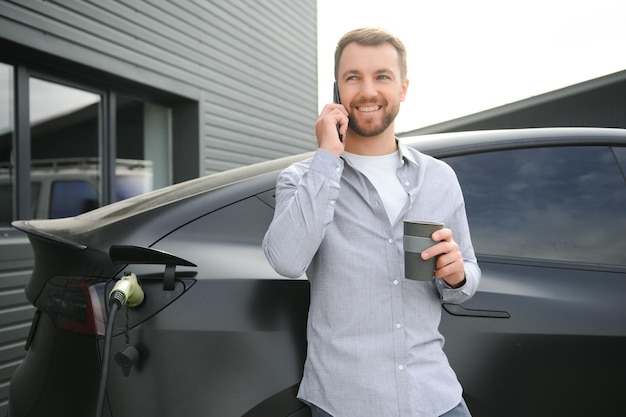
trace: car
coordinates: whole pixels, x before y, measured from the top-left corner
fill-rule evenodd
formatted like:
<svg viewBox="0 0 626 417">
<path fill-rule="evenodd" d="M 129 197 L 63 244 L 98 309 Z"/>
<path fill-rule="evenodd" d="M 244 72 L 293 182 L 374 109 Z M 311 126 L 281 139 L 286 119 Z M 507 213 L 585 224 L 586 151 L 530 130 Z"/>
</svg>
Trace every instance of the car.
<svg viewBox="0 0 626 417">
<path fill-rule="evenodd" d="M 96 158 L 59 158 L 32 160 L 30 177 L 31 183 L 32 219 L 48 219 L 75 216 L 99 206 L 99 167 L 100 161 Z M 115 160 L 116 201 L 124 199 L 151 191 L 153 180 L 151 161 L 119 158 Z M 0 164 L 0 213 L 0 227 L 9 227 L 12 216 L 13 169 L 10 164 Z"/>
<path fill-rule="evenodd" d="M 306 353 L 306 322 L 309 292 L 306 276 L 289 280 L 271 269 L 260 245 L 274 212 L 274 184 L 279 172 L 290 164 L 311 156 L 312 152 L 261 163 L 195 179 L 105 206 L 75 217 L 47 220 L 16 220 L 12 225 L 28 235 L 34 252 L 34 269 L 24 293 L 37 309 L 26 344 L 27 354 L 10 381 L 9 417 L 56 416 L 184 416 L 309 417 L 309 409 L 295 398 Z M 398 138 L 409 145 L 452 165 L 463 189 L 472 238 L 483 277 L 475 297 L 461 305 L 444 304 L 440 329 L 447 340 L 444 349 L 464 388 L 464 396 L 474 417 L 621 415 L 622 376 L 626 374 L 626 302 L 626 130 L 605 128 L 533 128 L 449 133 Z M 123 294 L 118 304 L 109 300 Z"/>
</svg>

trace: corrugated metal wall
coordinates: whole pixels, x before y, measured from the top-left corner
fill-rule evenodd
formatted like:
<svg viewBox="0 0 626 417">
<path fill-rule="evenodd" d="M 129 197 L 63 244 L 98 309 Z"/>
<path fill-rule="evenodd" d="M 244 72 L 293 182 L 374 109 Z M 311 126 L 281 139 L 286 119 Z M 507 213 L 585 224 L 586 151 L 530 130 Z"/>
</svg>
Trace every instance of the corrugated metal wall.
<svg viewBox="0 0 626 417">
<path fill-rule="evenodd" d="M 315 0 L 216 1 L 202 0 L 179 0 L 174 2 L 158 0 L 108 0 L 58 1 L 28 0 L 10 1 L 0 0 L 0 38 L 37 52 L 37 57 L 58 57 L 93 69 L 94 73 L 110 75 L 113 81 L 122 80 L 125 87 L 143 85 L 198 103 L 200 125 L 195 130 L 200 132 L 195 151 L 189 153 L 199 159 L 200 175 L 313 149 L 315 145 L 314 124 L 317 112 L 317 21 Z M 8 230 L 0 240 L 0 416 L 6 415 L 9 379 L 25 353 L 24 345 L 34 308 L 24 299 L 23 290 L 32 269 L 32 253 L 25 237 Z"/>
<path fill-rule="evenodd" d="M 117 0 L 51 1 L 22 0 L 18 2 L 0 1 L 0 37 L 146 85 L 198 101 L 201 109 L 200 174 L 206 174 L 277 157 L 314 149 L 314 124 L 317 113 L 317 21 L 315 0 L 215 1 L 200 0 L 162 1 Z"/>
<path fill-rule="evenodd" d="M 0 416 L 6 416 L 10 380 L 13 373 L 25 355 L 25 342 L 30 328 L 30 324 L 35 310 L 33 306 L 27 302 L 24 293 L 24 288 L 30 277 L 33 265 L 32 252 L 27 238 L 22 234 L 15 231 L 5 231 L 0 241 Z"/>
<path fill-rule="evenodd" d="M 221 7 L 215 7 L 206 22 L 219 31 L 220 48 L 205 47 L 203 53 L 221 57 L 211 68 L 206 69 L 209 73 L 203 99 L 204 108 L 202 133 L 204 138 L 203 165 L 207 173 L 235 167 L 242 161 L 247 164 L 312 149 L 315 145 L 313 125 L 317 112 L 317 93 L 311 94 L 317 87 L 317 78 L 316 39 L 316 21 L 315 2 L 295 1 L 290 9 L 286 11 L 282 1 L 265 1 L 261 2 L 223 2 Z M 245 26 L 234 35 L 227 30 L 237 20 Z M 312 29 L 303 31 L 304 26 Z"/>
</svg>

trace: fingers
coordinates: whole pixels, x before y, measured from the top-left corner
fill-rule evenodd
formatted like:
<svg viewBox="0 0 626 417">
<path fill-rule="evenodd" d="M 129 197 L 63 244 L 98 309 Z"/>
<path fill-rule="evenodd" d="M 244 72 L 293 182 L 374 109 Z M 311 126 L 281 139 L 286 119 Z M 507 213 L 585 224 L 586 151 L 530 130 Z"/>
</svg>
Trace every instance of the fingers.
<svg viewBox="0 0 626 417">
<path fill-rule="evenodd" d="M 438 278 L 443 278 L 449 285 L 454 286 L 463 281 L 465 275 L 463 258 L 459 245 L 452 239 L 452 233 L 450 229 L 445 228 L 434 232 L 431 238 L 440 242 L 424 250 L 421 255 L 422 259 L 426 260 L 439 255 L 436 264 L 434 277 Z"/>
<path fill-rule="evenodd" d="M 457 250 L 440 255 L 436 263 L 435 277 L 444 278 L 457 274 L 464 275 L 464 264 L 461 252 Z"/>
<path fill-rule="evenodd" d="M 431 235 L 431 239 L 435 241 L 440 242 L 424 250 L 421 255 L 422 259 L 426 260 L 438 255 L 456 250 L 457 250 L 458 252 L 459 248 L 452 238 L 452 231 L 448 228 L 443 228 L 436 231 Z"/>
<path fill-rule="evenodd" d="M 315 124 L 316 134 L 319 147 L 331 151 L 339 156 L 343 150 L 343 145 L 339 139 L 339 134 L 345 135 L 348 125 L 348 113 L 344 106 L 340 104 L 328 104 L 323 109 Z"/>
<path fill-rule="evenodd" d="M 451 229 L 447 228 L 443 228 L 441 229 L 436 231 L 431 235 L 432 240 L 437 241 L 452 241 L 452 233 Z"/>
</svg>

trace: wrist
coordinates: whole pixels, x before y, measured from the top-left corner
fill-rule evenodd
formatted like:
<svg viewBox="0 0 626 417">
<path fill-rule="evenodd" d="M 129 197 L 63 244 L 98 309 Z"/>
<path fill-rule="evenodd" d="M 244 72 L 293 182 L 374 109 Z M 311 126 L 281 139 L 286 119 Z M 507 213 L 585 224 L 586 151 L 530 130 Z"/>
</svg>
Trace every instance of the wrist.
<svg viewBox="0 0 626 417">
<path fill-rule="evenodd" d="M 462 280 L 458 282 L 455 284 L 451 284 L 447 281 L 444 278 L 444 281 L 449 287 L 453 289 L 457 289 L 462 287 L 464 286 L 466 282 L 466 278 L 465 275 L 464 275 Z"/>
</svg>

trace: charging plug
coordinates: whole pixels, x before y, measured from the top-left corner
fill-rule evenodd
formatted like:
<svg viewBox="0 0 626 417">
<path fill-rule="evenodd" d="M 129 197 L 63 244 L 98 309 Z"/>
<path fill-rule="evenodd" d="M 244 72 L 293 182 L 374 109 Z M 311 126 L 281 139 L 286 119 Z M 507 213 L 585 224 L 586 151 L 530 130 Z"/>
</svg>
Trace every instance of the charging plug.
<svg viewBox="0 0 626 417">
<path fill-rule="evenodd" d="M 110 300 L 116 301 L 121 305 L 128 304 L 129 307 L 136 307 L 141 305 L 144 300 L 144 293 L 135 274 L 127 271 L 121 279 L 117 281 L 109 295 Z"/>
</svg>

